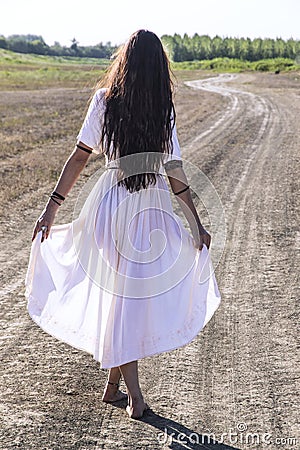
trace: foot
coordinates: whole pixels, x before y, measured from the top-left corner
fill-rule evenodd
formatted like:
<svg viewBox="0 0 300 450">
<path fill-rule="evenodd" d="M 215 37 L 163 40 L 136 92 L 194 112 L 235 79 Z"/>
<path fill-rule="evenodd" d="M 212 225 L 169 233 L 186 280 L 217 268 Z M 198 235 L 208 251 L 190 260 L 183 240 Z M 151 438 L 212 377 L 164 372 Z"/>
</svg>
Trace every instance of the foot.
<svg viewBox="0 0 300 450">
<path fill-rule="evenodd" d="M 131 405 L 128 404 L 126 408 L 126 411 L 129 417 L 133 419 L 140 419 L 143 415 L 145 411 L 150 409 L 150 408 L 147 403 L 145 403 L 143 399 L 139 399 Z"/>
<path fill-rule="evenodd" d="M 112 385 L 110 384 L 106 384 L 106 385 L 103 396 L 102 397 L 102 401 L 107 403 L 111 403 L 123 400 L 127 398 L 127 394 L 123 392 L 119 389 L 117 384 Z"/>
</svg>

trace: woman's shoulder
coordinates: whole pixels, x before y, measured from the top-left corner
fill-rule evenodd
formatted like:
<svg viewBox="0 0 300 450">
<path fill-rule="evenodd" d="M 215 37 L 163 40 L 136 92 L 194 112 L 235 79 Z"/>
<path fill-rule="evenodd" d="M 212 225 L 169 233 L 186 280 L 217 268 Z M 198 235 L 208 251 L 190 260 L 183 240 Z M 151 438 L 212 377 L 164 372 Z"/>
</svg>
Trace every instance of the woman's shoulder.
<svg viewBox="0 0 300 450">
<path fill-rule="evenodd" d="M 92 102 L 94 108 L 102 110 L 103 109 L 106 107 L 106 98 L 105 93 L 106 95 L 107 88 L 100 88 L 96 90 L 94 94 L 91 102 Z"/>
<path fill-rule="evenodd" d="M 105 95 L 108 89 L 109 88 L 100 88 L 96 90 L 94 96 L 98 100 L 103 100 L 101 101 L 105 100 Z"/>
<path fill-rule="evenodd" d="M 102 88 L 98 88 L 95 92 L 95 95 L 100 96 L 104 96 L 108 89 L 109 88 L 103 87 Z"/>
</svg>

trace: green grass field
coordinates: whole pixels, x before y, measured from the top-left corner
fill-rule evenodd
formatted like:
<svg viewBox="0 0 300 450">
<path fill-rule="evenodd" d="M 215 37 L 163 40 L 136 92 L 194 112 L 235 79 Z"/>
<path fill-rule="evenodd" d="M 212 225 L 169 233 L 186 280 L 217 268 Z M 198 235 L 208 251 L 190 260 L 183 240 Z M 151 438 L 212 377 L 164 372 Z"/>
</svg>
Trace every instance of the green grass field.
<svg viewBox="0 0 300 450">
<path fill-rule="evenodd" d="M 62 57 L 48 56 L 16 53 L 6 50 L 0 49 L 0 90 L 15 89 L 36 89 L 46 87 L 79 87 L 90 86 L 95 83 L 100 79 L 109 63 L 109 60 L 88 58 Z"/>
<path fill-rule="evenodd" d="M 61 57 L 27 54 L 22 54 L 0 49 L 0 90 L 33 89 L 56 87 L 90 87 L 99 81 L 110 63 L 107 59 L 84 58 L 74 57 Z M 194 71 L 196 70 L 218 72 L 267 71 L 285 71 L 300 70 L 300 65 L 291 60 L 280 58 L 249 63 L 250 62 L 226 58 L 218 58 L 211 60 L 183 62 L 171 64 L 172 69 L 175 73 L 179 71 Z"/>
</svg>

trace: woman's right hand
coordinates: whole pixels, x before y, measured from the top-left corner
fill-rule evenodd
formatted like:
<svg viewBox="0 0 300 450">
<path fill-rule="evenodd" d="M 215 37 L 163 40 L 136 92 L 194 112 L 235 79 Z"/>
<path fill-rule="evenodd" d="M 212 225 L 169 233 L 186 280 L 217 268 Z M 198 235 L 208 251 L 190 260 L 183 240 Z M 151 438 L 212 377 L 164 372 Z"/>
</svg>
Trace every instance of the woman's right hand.
<svg viewBox="0 0 300 450">
<path fill-rule="evenodd" d="M 42 231 L 41 242 L 48 238 L 50 231 L 51 228 L 54 221 L 58 206 L 52 201 L 50 199 L 38 220 L 36 221 L 32 236 L 32 241 L 34 240 L 39 232 Z"/>
</svg>

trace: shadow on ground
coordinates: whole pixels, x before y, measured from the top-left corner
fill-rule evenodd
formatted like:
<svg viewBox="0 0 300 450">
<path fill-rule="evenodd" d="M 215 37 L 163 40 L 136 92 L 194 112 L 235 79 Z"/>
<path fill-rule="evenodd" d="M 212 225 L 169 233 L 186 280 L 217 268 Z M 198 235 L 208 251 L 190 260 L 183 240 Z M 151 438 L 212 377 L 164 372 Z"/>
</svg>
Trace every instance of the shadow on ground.
<svg viewBox="0 0 300 450">
<path fill-rule="evenodd" d="M 157 414 L 150 408 L 150 409 L 145 412 L 143 416 L 139 421 L 150 425 L 160 431 L 157 435 L 159 443 L 162 445 L 168 445 L 168 448 L 175 450 L 196 450 L 200 449 L 215 450 L 240 450 L 239 448 L 230 446 L 220 442 L 214 439 L 214 435 L 209 433 L 201 434 L 196 432 L 180 423 Z M 113 404 L 114 407 L 125 409 L 127 404 L 127 399 Z"/>
</svg>

